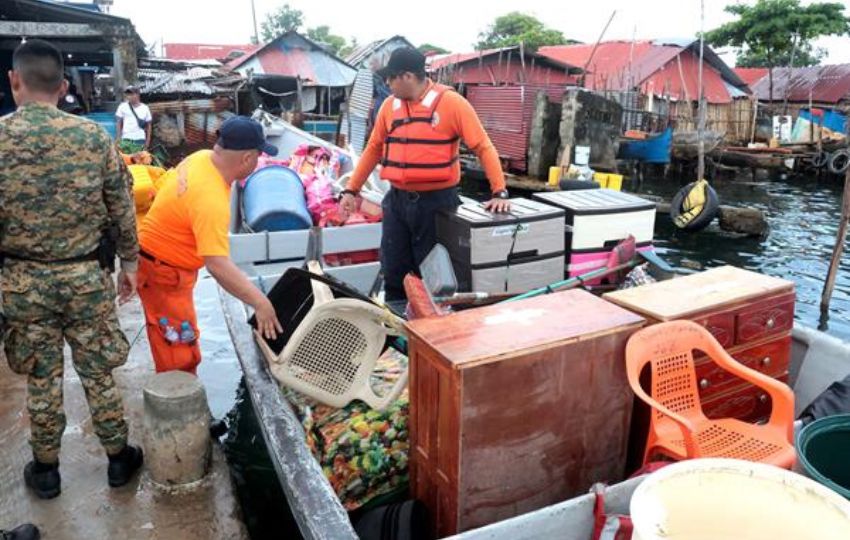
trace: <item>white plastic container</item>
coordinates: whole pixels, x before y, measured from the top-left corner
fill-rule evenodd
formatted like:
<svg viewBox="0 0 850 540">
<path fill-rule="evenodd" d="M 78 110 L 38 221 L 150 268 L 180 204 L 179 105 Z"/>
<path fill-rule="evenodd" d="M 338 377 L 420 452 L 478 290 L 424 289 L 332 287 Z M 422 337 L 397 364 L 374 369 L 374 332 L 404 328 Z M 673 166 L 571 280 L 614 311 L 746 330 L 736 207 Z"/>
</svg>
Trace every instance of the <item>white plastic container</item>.
<svg viewBox="0 0 850 540">
<path fill-rule="evenodd" d="M 588 146 L 575 146 L 575 155 L 574 164 L 581 166 L 586 166 L 589 164 L 590 154 L 591 148 Z"/>
<path fill-rule="evenodd" d="M 670 465 L 649 476 L 635 491 L 630 504 L 630 512 L 634 525 L 633 540 L 758 540 L 771 539 L 794 540 L 840 540 L 850 538 L 850 502 L 822 485 L 795 473 L 765 464 L 729 459 L 694 459 Z"/>
</svg>

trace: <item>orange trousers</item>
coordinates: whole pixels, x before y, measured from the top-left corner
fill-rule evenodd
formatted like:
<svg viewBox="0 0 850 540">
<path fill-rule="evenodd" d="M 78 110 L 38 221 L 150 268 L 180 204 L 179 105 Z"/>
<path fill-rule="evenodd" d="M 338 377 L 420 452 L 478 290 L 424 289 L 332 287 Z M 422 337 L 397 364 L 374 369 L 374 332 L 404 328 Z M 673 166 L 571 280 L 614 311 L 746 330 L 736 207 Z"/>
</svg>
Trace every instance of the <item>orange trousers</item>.
<svg viewBox="0 0 850 540">
<path fill-rule="evenodd" d="M 193 298 L 193 291 L 198 275 L 198 271 L 178 268 L 140 256 L 138 278 L 138 292 L 145 314 L 147 334 L 157 372 L 180 370 L 195 374 L 197 367 L 201 360 L 197 319 Z M 184 322 L 188 322 L 193 330 L 195 339 L 188 343 L 178 340 L 170 340 L 166 338 L 168 326 L 179 333 Z"/>
</svg>

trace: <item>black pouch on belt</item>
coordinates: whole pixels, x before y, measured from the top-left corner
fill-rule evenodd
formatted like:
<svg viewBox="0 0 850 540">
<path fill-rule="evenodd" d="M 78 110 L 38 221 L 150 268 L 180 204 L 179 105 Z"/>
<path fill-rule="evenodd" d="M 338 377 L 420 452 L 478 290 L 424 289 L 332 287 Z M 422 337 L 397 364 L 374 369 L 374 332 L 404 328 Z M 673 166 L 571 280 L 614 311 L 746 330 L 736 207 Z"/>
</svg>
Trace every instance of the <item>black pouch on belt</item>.
<svg viewBox="0 0 850 540">
<path fill-rule="evenodd" d="M 115 271 L 115 260 L 117 253 L 117 242 L 119 234 L 119 230 L 117 224 L 110 224 L 102 230 L 98 248 L 98 259 L 100 267 L 111 273 Z"/>
</svg>

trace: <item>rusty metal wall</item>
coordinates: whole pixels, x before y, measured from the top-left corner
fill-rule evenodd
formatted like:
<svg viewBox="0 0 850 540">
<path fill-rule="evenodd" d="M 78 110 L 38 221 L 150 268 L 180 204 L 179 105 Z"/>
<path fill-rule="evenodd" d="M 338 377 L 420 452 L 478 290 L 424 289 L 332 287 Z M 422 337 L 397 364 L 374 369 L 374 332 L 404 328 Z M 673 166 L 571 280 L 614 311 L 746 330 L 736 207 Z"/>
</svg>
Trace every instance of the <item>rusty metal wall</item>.
<svg viewBox="0 0 850 540">
<path fill-rule="evenodd" d="M 484 127 L 508 170 L 520 173 L 526 173 L 529 138 L 537 93 L 541 90 L 546 92 L 552 102 L 560 102 L 563 98 L 564 86 L 511 85 L 509 86 L 469 86 L 467 90 L 467 98 L 478 114 Z"/>
</svg>

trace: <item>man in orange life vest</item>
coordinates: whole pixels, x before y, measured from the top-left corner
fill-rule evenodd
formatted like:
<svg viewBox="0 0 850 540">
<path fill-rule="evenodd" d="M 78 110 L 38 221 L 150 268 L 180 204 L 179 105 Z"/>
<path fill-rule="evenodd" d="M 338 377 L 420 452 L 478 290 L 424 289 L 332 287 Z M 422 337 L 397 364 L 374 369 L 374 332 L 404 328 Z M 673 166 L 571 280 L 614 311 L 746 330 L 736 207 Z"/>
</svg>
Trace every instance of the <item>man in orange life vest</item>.
<svg viewBox="0 0 850 540">
<path fill-rule="evenodd" d="M 383 232 L 381 250 L 381 262 L 385 280 L 386 301 L 404 300 L 403 279 L 408 272 L 415 271 L 436 242 L 435 214 L 440 210 L 454 208 L 459 204 L 458 185 L 460 179 L 459 144 L 460 139 L 478 156 L 491 186 L 492 198 L 483 205 L 490 211 L 509 212 L 510 206 L 498 154 L 482 126 L 472 106 L 459 94 L 449 87 L 433 83 L 425 74 L 425 57 L 412 47 L 393 50 L 387 65 L 377 73 L 386 79 L 393 95 L 383 102 L 367 146 L 342 195 L 340 204 L 343 214 L 356 210 L 356 195 L 378 162 L 382 165 L 381 176 L 393 185 L 383 201 Z"/>
</svg>

